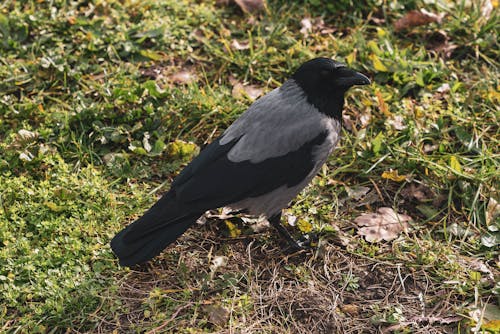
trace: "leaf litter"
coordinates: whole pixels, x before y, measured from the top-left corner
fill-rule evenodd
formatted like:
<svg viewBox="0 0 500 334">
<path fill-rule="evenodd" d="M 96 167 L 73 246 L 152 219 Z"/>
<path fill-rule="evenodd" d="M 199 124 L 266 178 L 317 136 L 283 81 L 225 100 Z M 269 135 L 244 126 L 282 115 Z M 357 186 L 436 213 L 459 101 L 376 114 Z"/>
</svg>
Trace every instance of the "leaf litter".
<svg viewBox="0 0 500 334">
<path fill-rule="evenodd" d="M 426 25 L 432 23 L 441 23 L 444 16 L 444 13 L 436 14 L 428 11 L 424 9 L 414 10 L 408 12 L 401 18 L 394 23 L 394 27 L 396 31 L 400 31 L 412 28 L 417 26 Z"/>
<path fill-rule="evenodd" d="M 412 218 L 408 215 L 396 213 L 392 208 L 386 207 L 382 207 L 377 210 L 377 213 L 365 213 L 358 217 L 354 220 L 358 227 L 358 235 L 364 236 L 367 241 L 371 242 L 390 241 L 396 239 L 400 233 L 408 231 L 409 225 L 408 223 L 412 221 Z"/>
</svg>

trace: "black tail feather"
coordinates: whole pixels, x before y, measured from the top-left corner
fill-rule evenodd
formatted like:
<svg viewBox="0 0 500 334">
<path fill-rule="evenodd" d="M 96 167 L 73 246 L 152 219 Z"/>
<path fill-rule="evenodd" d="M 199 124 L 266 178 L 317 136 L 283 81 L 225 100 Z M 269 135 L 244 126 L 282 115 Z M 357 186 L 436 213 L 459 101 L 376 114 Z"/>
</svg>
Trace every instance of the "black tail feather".
<svg viewBox="0 0 500 334">
<path fill-rule="evenodd" d="M 202 212 L 190 212 L 178 204 L 173 194 L 167 193 L 151 208 L 141 217 L 121 231 L 111 240 L 111 247 L 114 253 L 118 256 L 120 265 L 129 267 L 139 263 L 145 262 L 157 255 L 172 242 L 173 242 L 191 226 L 195 223 L 198 218 L 202 215 Z"/>
</svg>

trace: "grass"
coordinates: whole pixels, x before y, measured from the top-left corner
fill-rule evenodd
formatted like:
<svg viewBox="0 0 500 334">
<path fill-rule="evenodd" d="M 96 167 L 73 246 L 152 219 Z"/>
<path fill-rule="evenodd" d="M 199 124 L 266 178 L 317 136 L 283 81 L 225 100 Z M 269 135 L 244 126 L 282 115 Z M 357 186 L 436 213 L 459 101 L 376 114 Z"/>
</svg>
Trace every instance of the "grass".
<svg viewBox="0 0 500 334">
<path fill-rule="evenodd" d="M 193 1 L 107 1 L 87 2 L 6 0 L 0 6 L 0 327 L 7 333 L 183 332 L 242 332 L 267 333 L 338 332 L 353 333 L 383 331 L 404 333 L 495 332 L 498 328 L 499 279 L 499 222 L 493 206 L 499 199 L 499 89 L 498 6 L 487 19 L 482 16 L 480 2 L 423 1 L 355 2 L 346 0 L 330 4 L 314 1 L 268 3 L 267 10 L 252 18 L 235 6 Z M 315 56 L 331 56 L 373 77 L 373 85 L 351 91 L 346 100 L 344 138 L 324 169 L 287 212 L 298 217 L 303 231 L 311 228 L 321 236 L 317 248 L 305 253 L 286 255 L 281 251 L 281 241 L 272 230 L 252 234 L 240 220 L 233 219 L 231 224 L 214 219 L 191 230 L 152 262 L 132 270 L 119 267 L 109 248 L 109 239 L 150 206 L 197 150 L 220 133 L 252 103 L 247 97 L 233 97 L 230 76 L 268 91 L 280 85 L 300 63 Z M 356 233 L 355 216 L 386 206 L 413 216 L 412 229 L 392 242 L 369 243 Z M 392 23 L 416 7 L 445 14 L 442 22 L 395 32 Z M 316 25 L 306 38 L 299 31 L 304 17 L 323 18 L 323 26 Z M 178 83 L 172 77 L 182 69 L 194 74 L 194 81 Z M 249 42 L 249 49 L 239 50 L 231 46 L 233 39 Z M 351 194 L 365 186 L 368 192 L 359 197 Z"/>
</svg>

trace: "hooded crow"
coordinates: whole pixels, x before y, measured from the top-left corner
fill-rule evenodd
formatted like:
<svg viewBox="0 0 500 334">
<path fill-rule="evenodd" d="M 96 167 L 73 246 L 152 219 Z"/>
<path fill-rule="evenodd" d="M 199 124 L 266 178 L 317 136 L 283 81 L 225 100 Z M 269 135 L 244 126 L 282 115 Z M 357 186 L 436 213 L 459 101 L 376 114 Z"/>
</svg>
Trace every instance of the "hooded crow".
<svg viewBox="0 0 500 334">
<path fill-rule="evenodd" d="M 112 239 L 111 246 L 121 265 L 130 266 L 150 260 L 186 231 L 207 210 L 225 207 L 252 215 L 267 217 L 272 225 L 291 243 L 297 245 L 280 222 L 282 209 L 308 184 L 324 164 L 340 138 L 342 113 L 345 92 L 353 85 L 366 85 L 371 82 L 366 76 L 348 68 L 343 64 L 328 58 L 317 58 L 306 62 L 282 85 L 256 101 L 227 129 L 184 168 L 174 180 L 169 191 L 141 217 L 121 231 Z"/>
</svg>

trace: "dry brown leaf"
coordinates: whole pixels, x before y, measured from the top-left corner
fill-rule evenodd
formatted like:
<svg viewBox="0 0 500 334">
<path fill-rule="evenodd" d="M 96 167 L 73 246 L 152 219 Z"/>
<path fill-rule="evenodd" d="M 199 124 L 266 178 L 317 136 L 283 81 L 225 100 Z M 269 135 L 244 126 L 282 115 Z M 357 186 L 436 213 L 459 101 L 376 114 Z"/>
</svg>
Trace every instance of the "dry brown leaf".
<svg viewBox="0 0 500 334">
<path fill-rule="evenodd" d="M 300 33 L 306 37 L 310 34 L 309 33 L 315 32 L 319 32 L 322 34 L 329 34 L 335 31 L 335 29 L 330 27 L 325 27 L 325 24 L 323 19 L 319 17 L 317 18 L 312 19 L 309 17 L 305 17 L 307 18 L 302 19 L 300 23 L 301 25 Z"/>
<path fill-rule="evenodd" d="M 353 121 L 349 115 L 344 113 L 342 116 L 343 120 L 343 124 L 345 128 L 349 131 L 352 131 L 353 127 Z"/>
<path fill-rule="evenodd" d="M 359 227 L 357 234 L 363 236 L 369 242 L 379 242 L 383 240 L 390 241 L 396 238 L 400 233 L 404 231 L 406 232 L 409 226 L 408 222 L 412 220 L 411 216 L 396 213 L 392 208 L 382 207 L 377 210 L 377 213 L 365 213 L 355 219 L 355 223 L 357 223 Z"/>
<path fill-rule="evenodd" d="M 235 39 L 233 39 L 231 43 L 231 47 L 236 50 L 245 50 L 250 48 L 250 44 L 249 41 L 241 41 L 241 42 Z"/>
<path fill-rule="evenodd" d="M 486 215 L 486 221 L 487 225 L 493 224 L 497 218 L 498 217 L 500 216 L 500 203 L 492 197 L 493 198 L 490 198 L 487 206 Z"/>
<path fill-rule="evenodd" d="M 140 72 L 141 76 L 145 77 L 152 80 L 156 80 L 158 78 L 162 76 L 162 68 L 153 66 L 141 70 Z"/>
<path fill-rule="evenodd" d="M 187 69 L 183 69 L 179 71 L 175 73 L 174 73 L 168 77 L 168 80 L 174 83 L 179 84 L 188 84 L 197 80 L 197 76 L 191 70 Z"/>
<path fill-rule="evenodd" d="M 219 269 L 226 266 L 228 262 L 228 258 L 225 256 L 215 256 L 212 260 L 212 264 L 210 265 L 210 269 L 212 273 L 214 273 Z"/>
<path fill-rule="evenodd" d="M 440 87 L 437 88 L 436 92 L 441 94 L 448 93 L 450 90 L 450 85 L 447 83 L 442 84 Z"/>
<path fill-rule="evenodd" d="M 494 8 L 494 7 L 493 3 L 489 0 L 484 0 L 486 1 L 482 1 L 481 6 L 481 18 L 485 21 L 489 19 Z"/>
<path fill-rule="evenodd" d="M 365 128 L 370 124 L 372 117 L 370 111 L 365 111 L 364 113 L 359 116 L 359 120 L 361 124 L 361 128 Z"/>
<path fill-rule="evenodd" d="M 442 54 L 446 58 L 450 58 L 453 52 L 458 46 L 454 44 L 450 43 L 450 38 L 447 33 L 443 30 L 438 30 L 424 36 L 426 41 L 427 41 L 426 48 L 429 50 Z"/>
<path fill-rule="evenodd" d="M 359 314 L 359 306 L 355 304 L 345 304 L 341 306 L 341 309 L 343 312 L 348 314 L 354 316 Z"/>
<path fill-rule="evenodd" d="M 406 129 L 407 127 L 404 123 L 404 118 L 400 115 L 394 115 L 394 116 L 388 119 L 387 120 L 387 124 L 393 128 L 394 129 L 400 131 Z"/>
<path fill-rule="evenodd" d="M 217 305 L 213 304 L 215 305 L 209 305 L 204 307 L 206 314 L 207 312 L 208 320 L 211 324 L 216 325 L 222 327 L 226 324 L 229 319 L 229 313 L 227 309 L 221 305 Z"/>
<path fill-rule="evenodd" d="M 400 31 L 414 27 L 424 25 L 435 22 L 440 23 L 445 14 L 437 14 L 429 12 L 423 8 L 419 10 L 413 10 L 409 12 L 404 16 L 398 20 L 394 23 L 394 27 L 396 31 Z"/>
<path fill-rule="evenodd" d="M 198 41 L 199 42 L 203 42 L 206 38 L 204 31 L 201 29 L 197 28 L 190 33 L 190 37 L 191 37 Z"/>
<path fill-rule="evenodd" d="M 354 185 L 356 186 L 348 187 L 346 186 L 345 188 L 349 198 L 357 201 L 364 197 L 371 189 L 369 187 Z"/>
<path fill-rule="evenodd" d="M 401 191 L 401 195 L 405 198 L 410 200 L 415 199 L 419 201 L 420 202 L 424 202 L 430 199 L 435 197 L 435 196 L 429 188 L 424 185 L 420 184 L 417 185 L 413 183 L 406 187 Z"/>
<path fill-rule="evenodd" d="M 17 141 L 20 142 L 26 143 L 33 142 L 38 138 L 39 134 L 35 131 L 31 131 L 24 129 L 22 129 L 18 131 L 18 136 Z"/>
<path fill-rule="evenodd" d="M 241 8 L 243 12 L 251 14 L 257 13 L 257 12 L 265 10 L 266 6 L 266 4 L 265 0 L 234 0 L 235 3 Z"/>
<path fill-rule="evenodd" d="M 435 151 L 439 148 L 439 145 L 435 144 L 424 144 L 423 149 L 424 153 L 429 153 Z"/>
<path fill-rule="evenodd" d="M 239 99 L 246 97 L 253 101 L 254 100 L 261 96 L 263 92 L 263 89 L 257 86 L 253 85 L 245 85 L 239 82 L 237 82 L 233 84 L 232 95 L 234 98 Z"/>
</svg>

